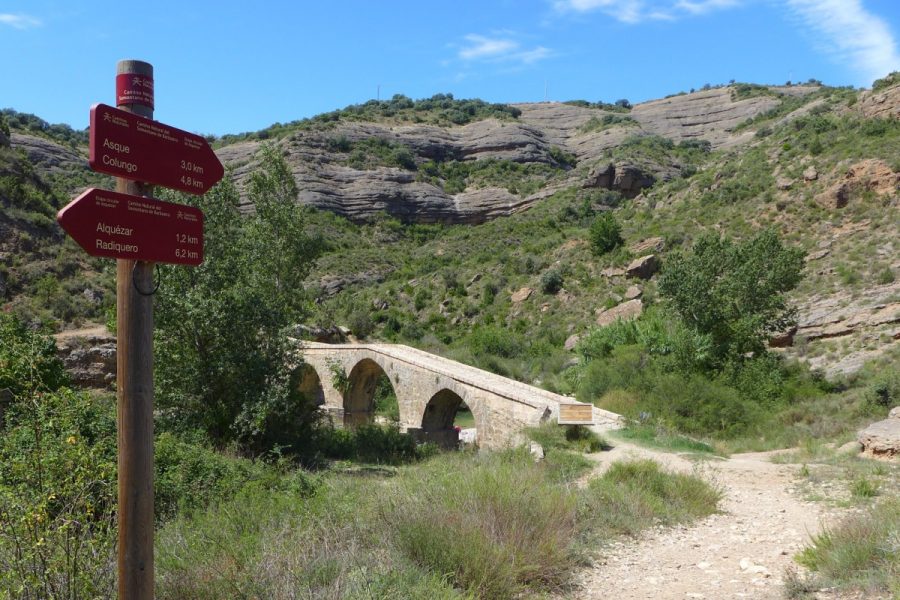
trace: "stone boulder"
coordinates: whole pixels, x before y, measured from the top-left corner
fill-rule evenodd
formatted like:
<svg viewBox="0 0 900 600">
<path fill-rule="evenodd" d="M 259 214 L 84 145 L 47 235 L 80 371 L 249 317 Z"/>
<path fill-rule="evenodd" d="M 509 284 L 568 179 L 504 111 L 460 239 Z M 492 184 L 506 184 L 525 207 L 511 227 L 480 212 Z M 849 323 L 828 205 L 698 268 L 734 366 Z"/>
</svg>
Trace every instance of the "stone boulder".
<svg viewBox="0 0 900 600">
<path fill-rule="evenodd" d="M 642 289 L 636 285 L 632 285 L 626 290 L 624 294 L 624 298 L 628 300 L 632 300 L 641 297 L 642 293 Z"/>
<path fill-rule="evenodd" d="M 635 319 L 641 315 L 643 310 L 643 302 L 639 299 L 636 299 L 627 301 L 612 308 L 600 311 L 595 322 L 599 326 L 606 326 L 611 324 L 618 320 L 626 321 Z"/>
<path fill-rule="evenodd" d="M 115 385 L 116 377 L 116 337 L 106 332 L 93 331 L 84 335 L 70 335 L 63 334 L 57 337 L 57 352 L 70 376 L 73 384 L 77 387 L 95 389 L 106 389 Z"/>
<path fill-rule="evenodd" d="M 660 264 L 659 260 L 655 254 L 652 254 L 640 257 L 631 262 L 625 269 L 627 276 L 642 279 L 649 279 L 658 271 Z"/>
<path fill-rule="evenodd" d="M 523 302 L 529 298 L 532 294 L 534 290 L 529 287 L 523 287 L 511 295 L 511 301 L 514 303 L 518 303 Z"/>
<path fill-rule="evenodd" d="M 863 452 L 874 457 L 887 458 L 893 458 L 900 457 L 900 407 L 895 407 L 891 411 L 887 419 L 873 423 L 865 429 L 859 432 L 857 439 L 863 448 Z"/>
<path fill-rule="evenodd" d="M 870 118 L 900 118 L 900 85 L 894 85 L 885 89 L 877 91 L 868 91 L 861 94 L 858 107 L 864 116 Z"/>
<path fill-rule="evenodd" d="M 661 237 L 652 237 L 640 241 L 630 246 L 631 252 L 638 255 L 642 255 L 648 252 L 655 253 L 661 252 L 665 247 L 665 240 Z"/>
<path fill-rule="evenodd" d="M 573 334 L 566 339 L 564 343 L 564 349 L 567 351 L 573 351 L 576 347 L 581 338 L 580 334 Z"/>
</svg>

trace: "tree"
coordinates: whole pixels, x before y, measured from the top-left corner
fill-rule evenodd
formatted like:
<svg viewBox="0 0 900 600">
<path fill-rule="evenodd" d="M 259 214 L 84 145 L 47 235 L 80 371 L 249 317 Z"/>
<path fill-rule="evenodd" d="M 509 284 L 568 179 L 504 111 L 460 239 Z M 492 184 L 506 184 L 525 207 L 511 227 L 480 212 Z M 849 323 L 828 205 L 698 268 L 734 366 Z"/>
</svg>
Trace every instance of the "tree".
<svg viewBox="0 0 900 600">
<path fill-rule="evenodd" d="M 676 252 L 667 259 L 659 284 L 659 291 L 669 302 L 688 327 L 710 338 L 713 358 L 720 365 L 730 360 L 739 361 L 747 354 L 765 352 L 767 336 L 790 326 L 795 320 L 794 310 L 788 308 L 784 293 L 794 288 L 800 280 L 804 253 L 798 249 L 785 248 L 774 231 L 767 229 L 748 241 L 736 243 L 715 234 L 706 234 L 700 237 L 689 252 Z"/>
<path fill-rule="evenodd" d="M 263 149 L 261 168 L 250 177 L 247 192 L 255 211 L 245 218 L 238 212 L 239 192 L 227 178 L 202 198 L 180 198 L 205 210 L 205 262 L 197 268 L 165 267 L 156 305 L 156 377 L 164 424 L 203 430 L 215 444 L 236 442 L 244 449 L 263 452 L 275 445 L 290 445 L 310 422 L 314 407 L 306 406 L 289 384 L 287 328 L 300 322 L 308 314 L 310 303 L 302 283 L 322 247 L 321 239 L 306 232 L 304 209 L 296 204 L 297 186 L 283 157 L 271 148 Z"/>
<path fill-rule="evenodd" d="M 48 392 L 55 391 L 69 382 L 62 362 L 57 356 L 55 341 L 49 335 L 45 335 L 28 328 L 11 313 L 0 312 L 0 429 L 3 424 L 2 419 L 5 409 L 17 399 L 30 397 L 39 392 Z"/>
<path fill-rule="evenodd" d="M 623 243 L 620 226 L 611 212 L 603 212 L 593 222 L 590 227 L 589 234 L 590 244 L 595 255 L 601 256 L 611 251 Z"/>
</svg>

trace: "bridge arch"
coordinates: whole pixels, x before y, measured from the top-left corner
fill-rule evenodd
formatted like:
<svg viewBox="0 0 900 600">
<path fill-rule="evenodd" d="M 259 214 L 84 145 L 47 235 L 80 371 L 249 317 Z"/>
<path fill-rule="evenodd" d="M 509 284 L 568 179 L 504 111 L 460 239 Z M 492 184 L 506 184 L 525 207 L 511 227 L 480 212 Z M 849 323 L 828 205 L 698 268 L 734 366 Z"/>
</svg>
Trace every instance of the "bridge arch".
<svg viewBox="0 0 900 600">
<path fill-rule="evenodd" d="M 352 426 L 372 422 L 375 415 L 375 396 L 380 381 L 387 380 L 397 397 L 398 391 L 390 376 L 390 370 L 372 358 L 366 357 L 358 361 L 349 372 L 347 376 L 346 388 L 343 393 L 344 425 Z"/>
<path fill-rule="evenodd" d="M 308 363 L 304 363 L 295 370 L 293 374 L 293 378 L 296 389 L 306 400 L 317 406 L 321 406 L 325 404 L 326 400 L 324 388 L 318 373 L 314 366 Z"/>
</svg>

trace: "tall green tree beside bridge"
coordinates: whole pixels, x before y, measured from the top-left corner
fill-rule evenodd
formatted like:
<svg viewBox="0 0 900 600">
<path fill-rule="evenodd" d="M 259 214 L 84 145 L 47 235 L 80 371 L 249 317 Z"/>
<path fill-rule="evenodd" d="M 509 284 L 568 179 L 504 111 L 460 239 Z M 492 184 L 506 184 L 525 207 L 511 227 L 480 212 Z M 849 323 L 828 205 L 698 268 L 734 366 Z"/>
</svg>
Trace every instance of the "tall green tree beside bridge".
<svg viewBox="0 0 900 600">
<path fill-rule="evenodd" d="M 228 178 L 203 197 L 177 199 L 197 205 L 205 212 L 205 262 L 197 268 L 164 267 L 156 304 L 156 334 L 155 345 L 157 396 L 163 426 L 201 430 L 216 444 L 236 443 L 243 449 L 260 453 L 276 445 L 289 446 L 310 422 L 313 410 L 293 393 L 286 361 L 287 348 L 286 328 L 300 322 L 308 315 L 309 301 L 302 284 L 322 246 L 320 238 L 307 231 L 305 209 L 296 204 L 297 188 L 286 162 L 274 148 L 264 148 L 260 167 L 248 180 L 247 195 L 255 210 L 245 217 L 239 211 L 239 192 Z"/>
</svg>

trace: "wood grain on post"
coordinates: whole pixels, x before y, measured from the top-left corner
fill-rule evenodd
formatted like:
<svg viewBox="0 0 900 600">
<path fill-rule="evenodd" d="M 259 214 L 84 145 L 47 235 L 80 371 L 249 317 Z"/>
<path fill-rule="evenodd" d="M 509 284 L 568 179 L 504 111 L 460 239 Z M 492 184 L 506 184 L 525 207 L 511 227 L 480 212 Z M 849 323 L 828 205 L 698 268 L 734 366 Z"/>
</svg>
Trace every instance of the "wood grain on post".
<svg viewBox="0 0 900 600">
<path fill-rule="evenodd" d="M 118 446 L 118 600 L 152 600 L 154 596 L 154 563 L 153 412 L 154 394 L 153 371 L 153 308 L 152 295 L 142 295 L 139 291 L 149 294 L 153 289 L 154 263 L 119 259 L 117 263 L 117 406 Z M 153 79 L 153 67 L 148 62 L 124 60 L 117 63 L 117 74 L 132 74 Z M 139 196 L 152 197 L 152 186 L 120 178 L 116 178 L 116 191 Z M 153 107 L 137 104 L 121 104 L 118 108 L 148 118 L 153 118 Z"/>
</svg>

